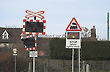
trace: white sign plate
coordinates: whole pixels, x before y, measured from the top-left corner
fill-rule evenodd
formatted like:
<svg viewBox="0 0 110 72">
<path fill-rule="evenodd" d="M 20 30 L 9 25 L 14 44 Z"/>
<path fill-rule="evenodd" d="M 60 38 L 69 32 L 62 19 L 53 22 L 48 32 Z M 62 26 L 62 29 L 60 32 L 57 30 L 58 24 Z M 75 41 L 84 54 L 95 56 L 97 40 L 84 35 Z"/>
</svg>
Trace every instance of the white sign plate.
<svg viewBox="0 0 110 72">
<path fill-rule="evenodd" d="M 80 31 L 67 31 L 66 34 L 66 48 L 81 48 L 81 35 Z"/>
<path fill-rule="evenodd" d="M 17 53 L 17 49 L 13 49 L 13 53 L 17 54 L 15 53 Z"/>
<path fill-rule="evenodd" d="M 17 56 L 17 54 L 12 54 L 15 56 Z"/>
<path fill-rule="evenodd" d="M 29 51 L 29 57 L 38 57 L 38 52 L 36 51 Z"/>
</svg>

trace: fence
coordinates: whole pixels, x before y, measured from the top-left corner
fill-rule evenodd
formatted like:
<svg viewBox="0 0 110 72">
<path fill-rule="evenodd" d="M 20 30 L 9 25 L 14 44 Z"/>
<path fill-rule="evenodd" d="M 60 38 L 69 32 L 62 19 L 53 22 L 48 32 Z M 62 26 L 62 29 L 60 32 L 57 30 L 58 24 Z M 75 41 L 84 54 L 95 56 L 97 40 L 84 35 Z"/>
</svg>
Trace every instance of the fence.
<svg viewBox="0 0 110 72">
<path fill-rule="evenodd" d="M 52 59 L 54 60 L 50 59 L 36 59 L 36 72 L 71 72 L 71 67 L 72 65 L 71 60 L 58 60 Z M 86 62 L 82 61 L 81 62 L 81 72 L 87 72 L 86 67 L 87 69 L 87 65 L 89 65 L 90 69 L 89 68 L 90 71 L 88 72 L 110 72 L 110 61 L 84 61 Z M 78 61 L 75 61 L 74 64 L 74 72 L 78 72 Z M 85 70 L 82 69 L 85 68 Z"/>
<path fill-rule="evenodd" d="M 71 72 L 71 68 L 72 64 L 71 60 L 64 60 L 52 59 L 40 58 L 36 58 L 36 72 Z M 85 72 L 84 71 L 86 72 L 86 70 L 83 70 L 86 68 L 86 64 L 88 64 L 90 68 L 90 72 L 110 72 L 110 61 L 84 61 L 86 62 L 81 61 L 81 72 Z M 17 58 L 17 72 L 29 72 L 29 68 L 29 66 L 31 70 L 30 71 L 31 72 L 32 72 L 32 58 L 22 59 L 24 58 Z M 5 61 L 0 62 L 0 72 L 14 72 L 14 58 L 13 56 L 9 56 L 8 60 L 3 60 Z M 75 61 L 74 66 L 74 72 L 78 72 L 78 61 Z M 28 65 L 30 64 L 31 66 Z"/>
</svg>

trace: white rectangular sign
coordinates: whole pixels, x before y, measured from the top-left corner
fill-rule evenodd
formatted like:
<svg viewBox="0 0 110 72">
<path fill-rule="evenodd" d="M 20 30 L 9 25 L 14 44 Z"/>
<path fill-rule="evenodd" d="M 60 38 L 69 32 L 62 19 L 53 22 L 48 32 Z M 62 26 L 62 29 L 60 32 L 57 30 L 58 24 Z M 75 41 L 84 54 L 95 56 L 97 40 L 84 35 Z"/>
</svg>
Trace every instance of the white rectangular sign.
<svg viewBox="0 0 110 72">
<path fill-rule="evenodd" d="M 29 51 L 29 57 L 38 57 L 38 52 L 36 51 Z"/>
<path fill-rule="evenodd" d="M 66 48 L 81 48 L 81 33 L 80 32 L 76 32 L 72 31 L 70 32 L 66 32 Z"/>
</svg>

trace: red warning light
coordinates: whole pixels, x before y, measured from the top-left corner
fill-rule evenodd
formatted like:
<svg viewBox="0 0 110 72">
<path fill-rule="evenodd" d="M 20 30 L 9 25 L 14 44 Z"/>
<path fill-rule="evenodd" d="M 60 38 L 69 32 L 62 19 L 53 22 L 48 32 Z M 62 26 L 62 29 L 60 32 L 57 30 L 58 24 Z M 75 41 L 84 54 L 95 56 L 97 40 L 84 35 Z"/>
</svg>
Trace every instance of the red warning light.
<svg viewBox="0 0 110 72">
<path fill-rule="evenodd" d="M 71 33 L 68 35 L 71 36 Z"/>
<path fill-rule="evenodd" d="M 76 33 L 76 36 L 78 36 L 78 33 Z"/>
<path fill-rule="evenodd" d="M 37 29 L 34 27 L 32 27 L 32 30 L 35 31 Z"/>
</svg>

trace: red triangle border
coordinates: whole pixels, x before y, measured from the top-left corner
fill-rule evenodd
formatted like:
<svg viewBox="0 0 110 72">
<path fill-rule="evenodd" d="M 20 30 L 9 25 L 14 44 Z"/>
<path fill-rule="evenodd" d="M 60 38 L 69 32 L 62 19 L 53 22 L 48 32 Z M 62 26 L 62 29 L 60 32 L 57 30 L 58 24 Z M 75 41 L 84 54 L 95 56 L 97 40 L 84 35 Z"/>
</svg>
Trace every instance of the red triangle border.
<svg viewBox="0 0 110 72">
<path fill-rule="evenodd" d="M 67 25 L 66 31 L 81 31 L 82 30 L 80 26 L 74 16 L 71 21 L 68 26 Z M 79 29 L 75 30 L 70 30 L 68 29 L 71 24 L 74 19 L 77 25 L 78 25 Z"/>
</svg>

